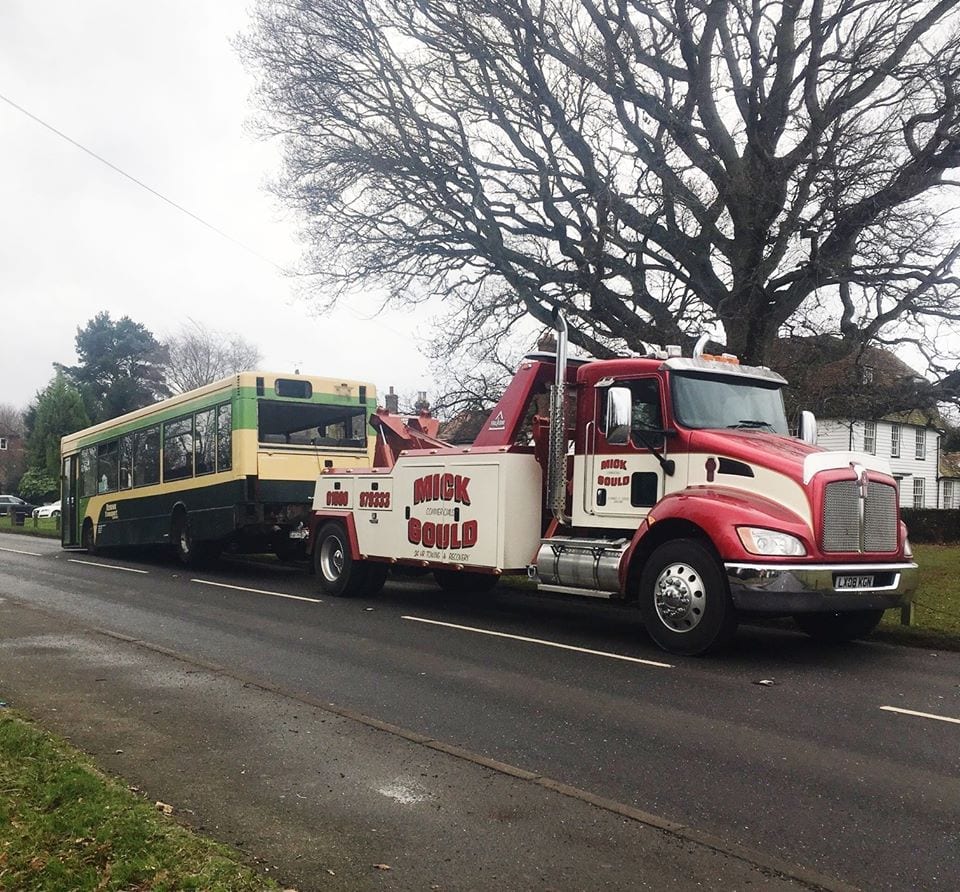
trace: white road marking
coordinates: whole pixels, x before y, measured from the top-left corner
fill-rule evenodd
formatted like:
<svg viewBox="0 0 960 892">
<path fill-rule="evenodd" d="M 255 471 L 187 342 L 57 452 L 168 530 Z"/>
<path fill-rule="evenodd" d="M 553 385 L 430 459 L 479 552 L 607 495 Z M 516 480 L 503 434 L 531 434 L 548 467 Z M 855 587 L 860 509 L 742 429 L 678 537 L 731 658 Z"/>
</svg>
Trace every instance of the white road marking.
<svg viewBox="0 0 960 892">
<path fill-rule="evenodd" d="M 102 563 L 72 559 L 68 559 L 68 562 L 84 565 L 99 567 L 108 569 L 117 570 L 139 574 L 148 575 L 149 571 L 142 570 L 118 565 L 113 565 Z"/>
<path fill-rule="evenodd" d="M 191 579 L 190 581 L 195 583 L 241 591 L 260 594 L 312 603 L 324 603 L 319 599 L 251 588 L 233 585 L 200 579 Z"/>
<path fill-rule="evenodd" d="M 956 724 L 960 724 L 960 718 L 957 718 L 922 712 L 899 708 L 891 706 L 881 706 L 880 709 L 886 711 L 917 717 L 925 718 L 935 720 Z"/>
<path fill-rule="evenodd" d="M 33 556 L 44 556 L 40 553 L 36 553 L 27 551 L 8 548 L 0 548 L 0 551 L 19 554 Z"/>
<path fill-rule="evenodd" d="M 404 615 L 401 619 L 422 623 L 509 639 L 567 650 L 660 668 L 675 668 L 672 664 L 648 660 L 625 655 L 593 650 L 541 639 L 533 638 L 478 628 L 443 622 L 414 616 Z"/>
</svg>

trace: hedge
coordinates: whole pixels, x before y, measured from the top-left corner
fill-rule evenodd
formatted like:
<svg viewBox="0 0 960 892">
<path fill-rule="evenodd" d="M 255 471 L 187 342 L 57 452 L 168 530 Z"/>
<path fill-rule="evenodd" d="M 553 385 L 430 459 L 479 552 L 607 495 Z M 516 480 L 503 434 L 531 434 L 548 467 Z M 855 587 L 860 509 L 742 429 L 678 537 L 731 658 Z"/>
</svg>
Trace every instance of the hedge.
<svg viewBox="0 0 960 892">
<path fill-rule="evenodd" d="M 907 525 L 911 542 L 931 544 L 948 544 L 960 542 L 960 509 L 925 509 L 901 508 L 901 518 Z"/>
</svg>

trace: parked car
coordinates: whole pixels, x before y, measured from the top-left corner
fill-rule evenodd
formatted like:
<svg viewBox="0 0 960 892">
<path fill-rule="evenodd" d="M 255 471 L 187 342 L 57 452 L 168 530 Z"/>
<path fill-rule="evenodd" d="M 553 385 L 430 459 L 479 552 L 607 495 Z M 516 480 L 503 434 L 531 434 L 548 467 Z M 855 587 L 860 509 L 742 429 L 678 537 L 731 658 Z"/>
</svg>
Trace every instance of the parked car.
<svg viewBox="0 0 960 892">
<path fill-rule="evenodd" d="M 41 507 L 34 508 L 32 514 L 34 518 L 55 518 L 60 516 L 61 512 L 61 501 L 59 500 Z"/>
<path fill-rule="evenodd" d="M 13 495 L 0 495 L 0 516 L 5 516 L 9 514 L 12 508 L 18 512 L 29 514 L 37 507 Z"/>
</svg>

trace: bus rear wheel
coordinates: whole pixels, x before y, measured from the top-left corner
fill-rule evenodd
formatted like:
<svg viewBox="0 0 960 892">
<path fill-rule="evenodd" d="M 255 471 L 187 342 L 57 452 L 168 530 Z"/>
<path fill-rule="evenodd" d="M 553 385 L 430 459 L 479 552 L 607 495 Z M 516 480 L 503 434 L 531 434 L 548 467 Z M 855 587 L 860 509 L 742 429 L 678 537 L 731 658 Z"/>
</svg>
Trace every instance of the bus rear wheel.
<svg viewBox="0 0 960 892">
<path fill-rule="evenodd" d="M 191 567 L 199 565 L 205 555 L 203 544 L 196 541 L 191 532 L 189 517 L 185 510 L 178 510 L 173 517 L 171 536 L 177 559 L 182 566 Z"/>
</svg>

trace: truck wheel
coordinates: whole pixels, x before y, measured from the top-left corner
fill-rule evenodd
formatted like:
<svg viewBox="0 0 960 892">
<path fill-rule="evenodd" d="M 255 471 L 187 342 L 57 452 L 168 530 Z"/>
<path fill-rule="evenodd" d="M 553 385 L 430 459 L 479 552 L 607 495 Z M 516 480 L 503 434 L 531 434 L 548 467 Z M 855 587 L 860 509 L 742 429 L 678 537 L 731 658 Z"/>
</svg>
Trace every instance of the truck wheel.
<svg viewBox="0 0 960 892">
<path fill-rule="evenodd" d="M 435 581 L 444 591 L 452 593 L 481 594 L 492 590 L 500 579 L 497 575 L 467 571 L 436 569 L 434 573 Z"/>
<path fill-rule="evenodd" d="M 354 561 L 350 552 L 347 536 L 343 526 L 332 520 L 321 527 L 314 546 L 314 569 L 319 581 L 321 591 L 328 595 L 338 597 L 352 597 L 363 593 L 369 576 L 369 565 L 363 562 Z"/>
<path fill-rule="evenodd" d="M 367 562 L 365 564 L 367 573 L 362 592 L 364 595 L 371 596 L 378 595 L 384 586 L 390 570 L 390 565 L 385 563 L 375 562 Z"/>
<path fill-rule="evenodd" d="M 882 619 L 884 609 L 838 612 L 797 614 L 793 616 L 797 625 L 805 634 L 818 641 L 831 644 L 840 644 L 869 635 Z"/>
<path fill-rule="evenodd" d="M 639 586 L 639 606 L 644 625 L 653 641 L 668 652 L 683 655 L 697 655 L 721 647 L 729 641 L 736 629 L 737 617 L 720 564 L 709 549 L 695 539 L 680 539 L 664 543 L 656 548 L 642 569 Z"/>
</svg>

